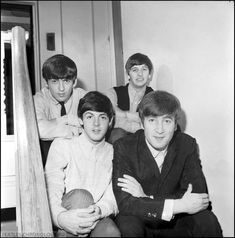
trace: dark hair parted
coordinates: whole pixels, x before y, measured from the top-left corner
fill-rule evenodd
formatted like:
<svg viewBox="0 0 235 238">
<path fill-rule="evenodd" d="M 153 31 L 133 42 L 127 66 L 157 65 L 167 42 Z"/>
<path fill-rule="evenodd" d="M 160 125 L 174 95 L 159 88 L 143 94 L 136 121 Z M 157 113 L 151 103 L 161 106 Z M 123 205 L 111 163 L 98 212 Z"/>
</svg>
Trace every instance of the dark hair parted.
<svg viewBox="0 0 235 238">
<path fill-rule="evenodd" d="M 114 116 L 114 110 L 111 102 L 109 98 L 105 95 L 97 91 L 89 91 L 84 97 L 80 99 L 77 113 L 79 118 L 82 118 L 83 114 L 87 111 L 92 110 L 90 111 L 102 112 L 106 113 L 108 116 L 110 121 Z"/>
<path fill-rule="evenodd" d="M 145 55 L 140 53 L 136 53 L 129 57 L 129 58 L 126 63 L 125 68 L 127 73 L 129 73 L 130 69 L 134 66 L 136 65 L 140 65 L 144 64 L 147 65 L 148 68 L 150 73 L 152 72 L 153 66 L 151 61 L 148 56 Z"/>
<path fill-rule="evenodd" d="M 73 60 L 66 56 L 61 54 L 57 54 L 47 59 L 44 63 L 42 69 L 42 74 L 43 78 L 47 81 L 51 79 L 67 79 L 72 80 L 74 81 L 77 77 L 77 69 L 76 65 Z"/>
<path fill-rule="evenodd" d="M 180 113 L 181 111 L 181 107 L 180 102 L 177 97 L 165 91 L 159 91 L 153 91 L 144 96 L 138 107 L 139 116 L 140 116 L 142 123 L 143 123 L 145 117 L 152 116 L 153 116 L 170 115 L 175 117 L 176 121 L 179 120 Z"/>
</svg>

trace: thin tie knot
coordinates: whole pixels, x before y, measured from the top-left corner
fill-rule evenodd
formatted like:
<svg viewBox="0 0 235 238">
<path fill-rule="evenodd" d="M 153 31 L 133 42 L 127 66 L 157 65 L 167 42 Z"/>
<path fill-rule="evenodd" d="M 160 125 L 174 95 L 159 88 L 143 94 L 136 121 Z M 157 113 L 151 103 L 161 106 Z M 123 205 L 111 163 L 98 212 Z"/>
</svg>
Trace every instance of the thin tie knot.
<svg viewBox="0 0 235 238">
<path fill-rule="evenodd" d="M 61 116 L 62 116 L 66 115 L 66 110 L 64 104 L 64 102 L 59 102 L 61 106 Z"/>
</svg>

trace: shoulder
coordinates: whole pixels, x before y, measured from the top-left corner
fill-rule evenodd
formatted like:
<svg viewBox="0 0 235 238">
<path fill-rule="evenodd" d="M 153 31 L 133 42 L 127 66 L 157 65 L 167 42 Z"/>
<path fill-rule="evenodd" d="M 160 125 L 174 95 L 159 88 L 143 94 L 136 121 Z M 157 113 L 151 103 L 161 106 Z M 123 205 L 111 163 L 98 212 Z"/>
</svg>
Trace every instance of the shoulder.
<svg viewBox="0 0 235 238">
<path fill-rule="evenodd" d="M 105 152 L 110 155 L 110 154 L 113 155 L 113 145 L 105 141 L 104 148 Z"/>
<path fill-rule="evenodd" d="M 124 86 L 120 86 L 114 87 L 112 88 L 117 92 L 127 89 L 128 84 Z"/>
<path fill-rule="evenodd" d="M 34 100 L 38 100 L 47 99 L 48 98 L 49 90 L 48 88 L 44 87 L 45 88 L 41 88 L 43 89 L 37 92 L 35 92 L 37 93 L 33 96 Z"/>
<path fill-rule="evenodd" d="M 198 146 L 197 145 L 196 139 L 189 135 L 185 133 L 181 132 L 176 132 L 174 136 L 172 142 L 173 140 L 173 142 L 179 150 L 184 151 L 189 151 L 196 150 L 194 149 Z"/>
<path fill-rule="evenodd" d="M 36 93 L 33 97 L 34 103 L 37 109 L 39 107 L 41 108 L 42 106 L 45 107 L 49 104 L 48 103 L 51 99 L 49 95 L 49 89 L 45 87 L 40 91 L 36 92 Z"/>
<path fill-rule="evenodd" d="M 52 143 L 51 146 L 51 147 L 56 148 L 59 150 L 60 150 L 64 151 L 66 147 L 67 148 L 71 147 L 74 143 L 75 144 L 77 139 L 79 138 L 77 137 L 73 136 L 75 137 L 69 138 L 55 138 Z"/>
<path fill-rule="evenodd" d="M 118 148 L 121 148 L 129 150 L 136 149 L 143 141 L 145 137 L 144 138 L 144 133 L 143 129 L 139 129 L 141 130 L 138 130 L 134 133 L 130 135 L 126 136 L 123 137 L 114 142 L 114 150 Z"/>
<path fill-rule="evenodd" d="M 88 91 L 85 90 L 81 88 L 74 88 L 73 91 L 74 96 L 80 100 L 80 98 L 84 97 L 84 96 Z"/>
</svg>

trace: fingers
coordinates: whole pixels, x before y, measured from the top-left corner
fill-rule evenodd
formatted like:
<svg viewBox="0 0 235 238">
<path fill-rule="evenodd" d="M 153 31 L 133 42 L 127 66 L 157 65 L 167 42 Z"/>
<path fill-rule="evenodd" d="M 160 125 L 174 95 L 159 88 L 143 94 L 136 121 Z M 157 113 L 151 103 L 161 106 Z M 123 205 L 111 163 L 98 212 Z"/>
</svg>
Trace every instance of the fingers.
<svg viewBox="0 0 235 238">
<path fill-rule="evenodd" d="M 190 182 L 188 185 L 187 192 L 190 193 L 192 192 L 192 184 Z"/>
<path fill-rule="evenodd" d="M 129 175 L 124 174 L 123 177 L 129 180 L 130 181 L 134 182 L 135 184 L 137 182 L 138 183 L 136 179 L 133 177 Z"/>
</svg>

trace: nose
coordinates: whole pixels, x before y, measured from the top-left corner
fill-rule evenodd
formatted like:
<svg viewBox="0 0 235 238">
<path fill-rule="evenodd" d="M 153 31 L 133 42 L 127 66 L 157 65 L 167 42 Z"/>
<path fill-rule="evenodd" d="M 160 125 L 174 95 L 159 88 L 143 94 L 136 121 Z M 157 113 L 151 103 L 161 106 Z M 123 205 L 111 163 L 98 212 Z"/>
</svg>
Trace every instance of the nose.
<svg viewBox="0 0 235 238">
<path fill-rule="evenodd" d="M 156 122 L 156 124 L 155 131 L 160 134 L 163 133 L 164 129 L 163 127 L 163 123 L 161 122 Z"/>
<path fill-rule="evenodd" d="M 95 117 L 94 120 L 94 124 L 95 126 L 99 126 L 100 122 L 99 117 Z"/>
<path fill-rule="evenodd" d="M 63 80 L 59 80 L 59 91 L 64 91 L 65 87 L 64 86 L 64 81 Z"/>
<path fill-rule="evenodd" d="M 138 70 L 138 75 L 142 76 L 143 74 L 143 70 L 141 69 Z"/>
</svg>

